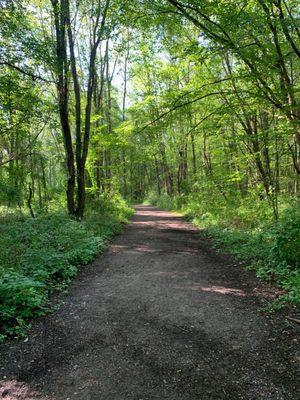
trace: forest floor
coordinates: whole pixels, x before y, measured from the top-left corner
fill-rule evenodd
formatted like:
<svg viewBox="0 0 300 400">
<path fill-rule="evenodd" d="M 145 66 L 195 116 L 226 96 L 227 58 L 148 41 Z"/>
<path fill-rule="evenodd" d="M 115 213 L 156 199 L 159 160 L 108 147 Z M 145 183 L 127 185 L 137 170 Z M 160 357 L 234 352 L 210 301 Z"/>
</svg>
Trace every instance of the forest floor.
<svg viewBox="0 0 300 400">
<path fill-rule="evenodd" d="M 263 400 L 300 399 L 300 378 L 299 325 L 285 319 L 285 311 L 272 315 L 260 310 L 269 300 L 274 290 L 258 281 L 253 272 L 245 270 L 228 255 L 216 253 L 208 239 L 203 237 L 200 231 L 178 215 L 149 206 L 138 206 L 131 223 L 91 265 L 83 268 L 71 285 L 68 294 L 58 296 L 64 302 L 56 313 L 35 320 L 27 338 L 0 345 L 0 397 L 9 400 L 21 399 L 82 400 L 212 400 L 229 399 Z"/>
</svg>

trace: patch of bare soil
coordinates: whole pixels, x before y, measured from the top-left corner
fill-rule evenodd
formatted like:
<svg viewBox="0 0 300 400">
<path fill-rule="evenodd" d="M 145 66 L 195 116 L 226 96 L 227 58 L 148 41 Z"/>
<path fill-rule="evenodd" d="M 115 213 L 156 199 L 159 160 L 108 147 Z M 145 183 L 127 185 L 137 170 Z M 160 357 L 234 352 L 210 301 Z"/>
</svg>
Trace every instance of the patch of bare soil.
<svg viewBox="0 0 300 400">
<path fill-rule="evenodd" d="M 299 325 L 286 319 L 284 314 L 268 315 L 259 310 L 272 296 L 272 290 L 259 283 L 252 272 L 245 271 L 227 255 L 216 254 L 210 244 L 192 224 L 186 222 L 179 216 L 148 206 L 139 206 L 132 221 L 125 230 L 93 264 L 84 268 L 73 282 L 61 308 L 53 314 L 35 321 L 26 341 L 9 342 L 0 346 L 0 398 L 16 400 L 126 400 L 221 400 L 271 400 L 300 399 L 299 376 L 300 355 L 299 348 Z"/>
</svg>

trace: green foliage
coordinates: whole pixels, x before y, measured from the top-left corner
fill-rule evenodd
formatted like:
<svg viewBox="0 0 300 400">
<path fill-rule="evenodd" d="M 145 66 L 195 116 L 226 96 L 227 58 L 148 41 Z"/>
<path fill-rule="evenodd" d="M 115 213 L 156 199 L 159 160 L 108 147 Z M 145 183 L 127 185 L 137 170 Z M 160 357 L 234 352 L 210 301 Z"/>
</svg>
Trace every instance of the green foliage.
<svg viewBox="0 0 300 400">
<path fill-rule="evenodd" d="M 48 300 L 50 295 L 53 291 L 65 288 L 77 271 L 79 266 L 88 264 L 103 249 L 109 238 L 121 230 L 121 223 L 126 221 L 132 212 L 122 199 L 115 196 L 109 200 L 103 196 L 98 202 L 94 201 L 94 207 L 83 222 L 79 222 L 62 213 L 58 212 L 40 216 L 35 219 L 15 216 L 2 216 L 0 227 L 0 322 L 2 337 L 9 335 L 22 334 L 28 318 L 44 314 L 50 307 Z"/>
<path fill-rule="evenodd" d="M 300 209 L 298 208 L 291 209 L 285 210 L 277 224 L 275 226 L 274 231 L 274 235 L 276 238 L 271 254 L 273 259 L 280 264 L 284 264 L 289 268 L 296 270 L 300 268 Z"/>
</svg>

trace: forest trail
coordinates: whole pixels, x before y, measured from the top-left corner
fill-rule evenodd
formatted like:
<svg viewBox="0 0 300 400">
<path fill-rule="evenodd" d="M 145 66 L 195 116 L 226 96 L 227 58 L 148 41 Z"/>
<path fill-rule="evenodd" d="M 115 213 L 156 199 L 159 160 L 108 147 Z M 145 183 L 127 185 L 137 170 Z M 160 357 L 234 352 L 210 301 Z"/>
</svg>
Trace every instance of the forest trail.
<svg viewBox="0 0 300 400">
<path fill-rule="evenodd" d="M 254 400 L 300 399 L 297 371 L 300 358 L 296 327 L 288 323 L 280 316 L 271 317 L 257 310 L 262 304 L 262 287 L 251 272 L 246 272 L 228 256 L 217 254 L 194 226 L 177 215 L 148 206 L 137 206 L 135 215 L 124 231 L 92 265 L 83 268 L 64 297 L 64 303 L 57 312 L 35 321 L 27 340 L 0 345 L 0 379 L 2 383 L 1 396 L 6 399 L 105 400 L 203 400 L 238 399 Z"/>
</svg>

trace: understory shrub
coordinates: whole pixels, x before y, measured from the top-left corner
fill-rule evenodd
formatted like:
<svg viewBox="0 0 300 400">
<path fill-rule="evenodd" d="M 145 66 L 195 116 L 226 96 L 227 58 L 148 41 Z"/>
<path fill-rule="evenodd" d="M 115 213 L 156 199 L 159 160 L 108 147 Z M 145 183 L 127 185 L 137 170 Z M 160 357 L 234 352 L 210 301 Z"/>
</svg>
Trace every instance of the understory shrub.
<svg viewBox="0 0 300 400">
<path fill-rule="evenodd" d="M 49 296 L 53 291 L 64 289 L 77 272 L 79 266 L 88 264 L 104 247 L 110 237 L 121 230 L 122 223 L 126 221 L 132 212 L 123 200 L 115 196 L 109 199 L 102 197 L 93 203 L 83 222 L 78 222 L 64 213 L 54 212 L 33 218 L 17 215 L 4 215 L 0 217 L 0 337 L 3 338 L 8 335 L 15 334 L 21 334 L 29 317 L 43 315 L 50 307 Z"/>
</svg>

